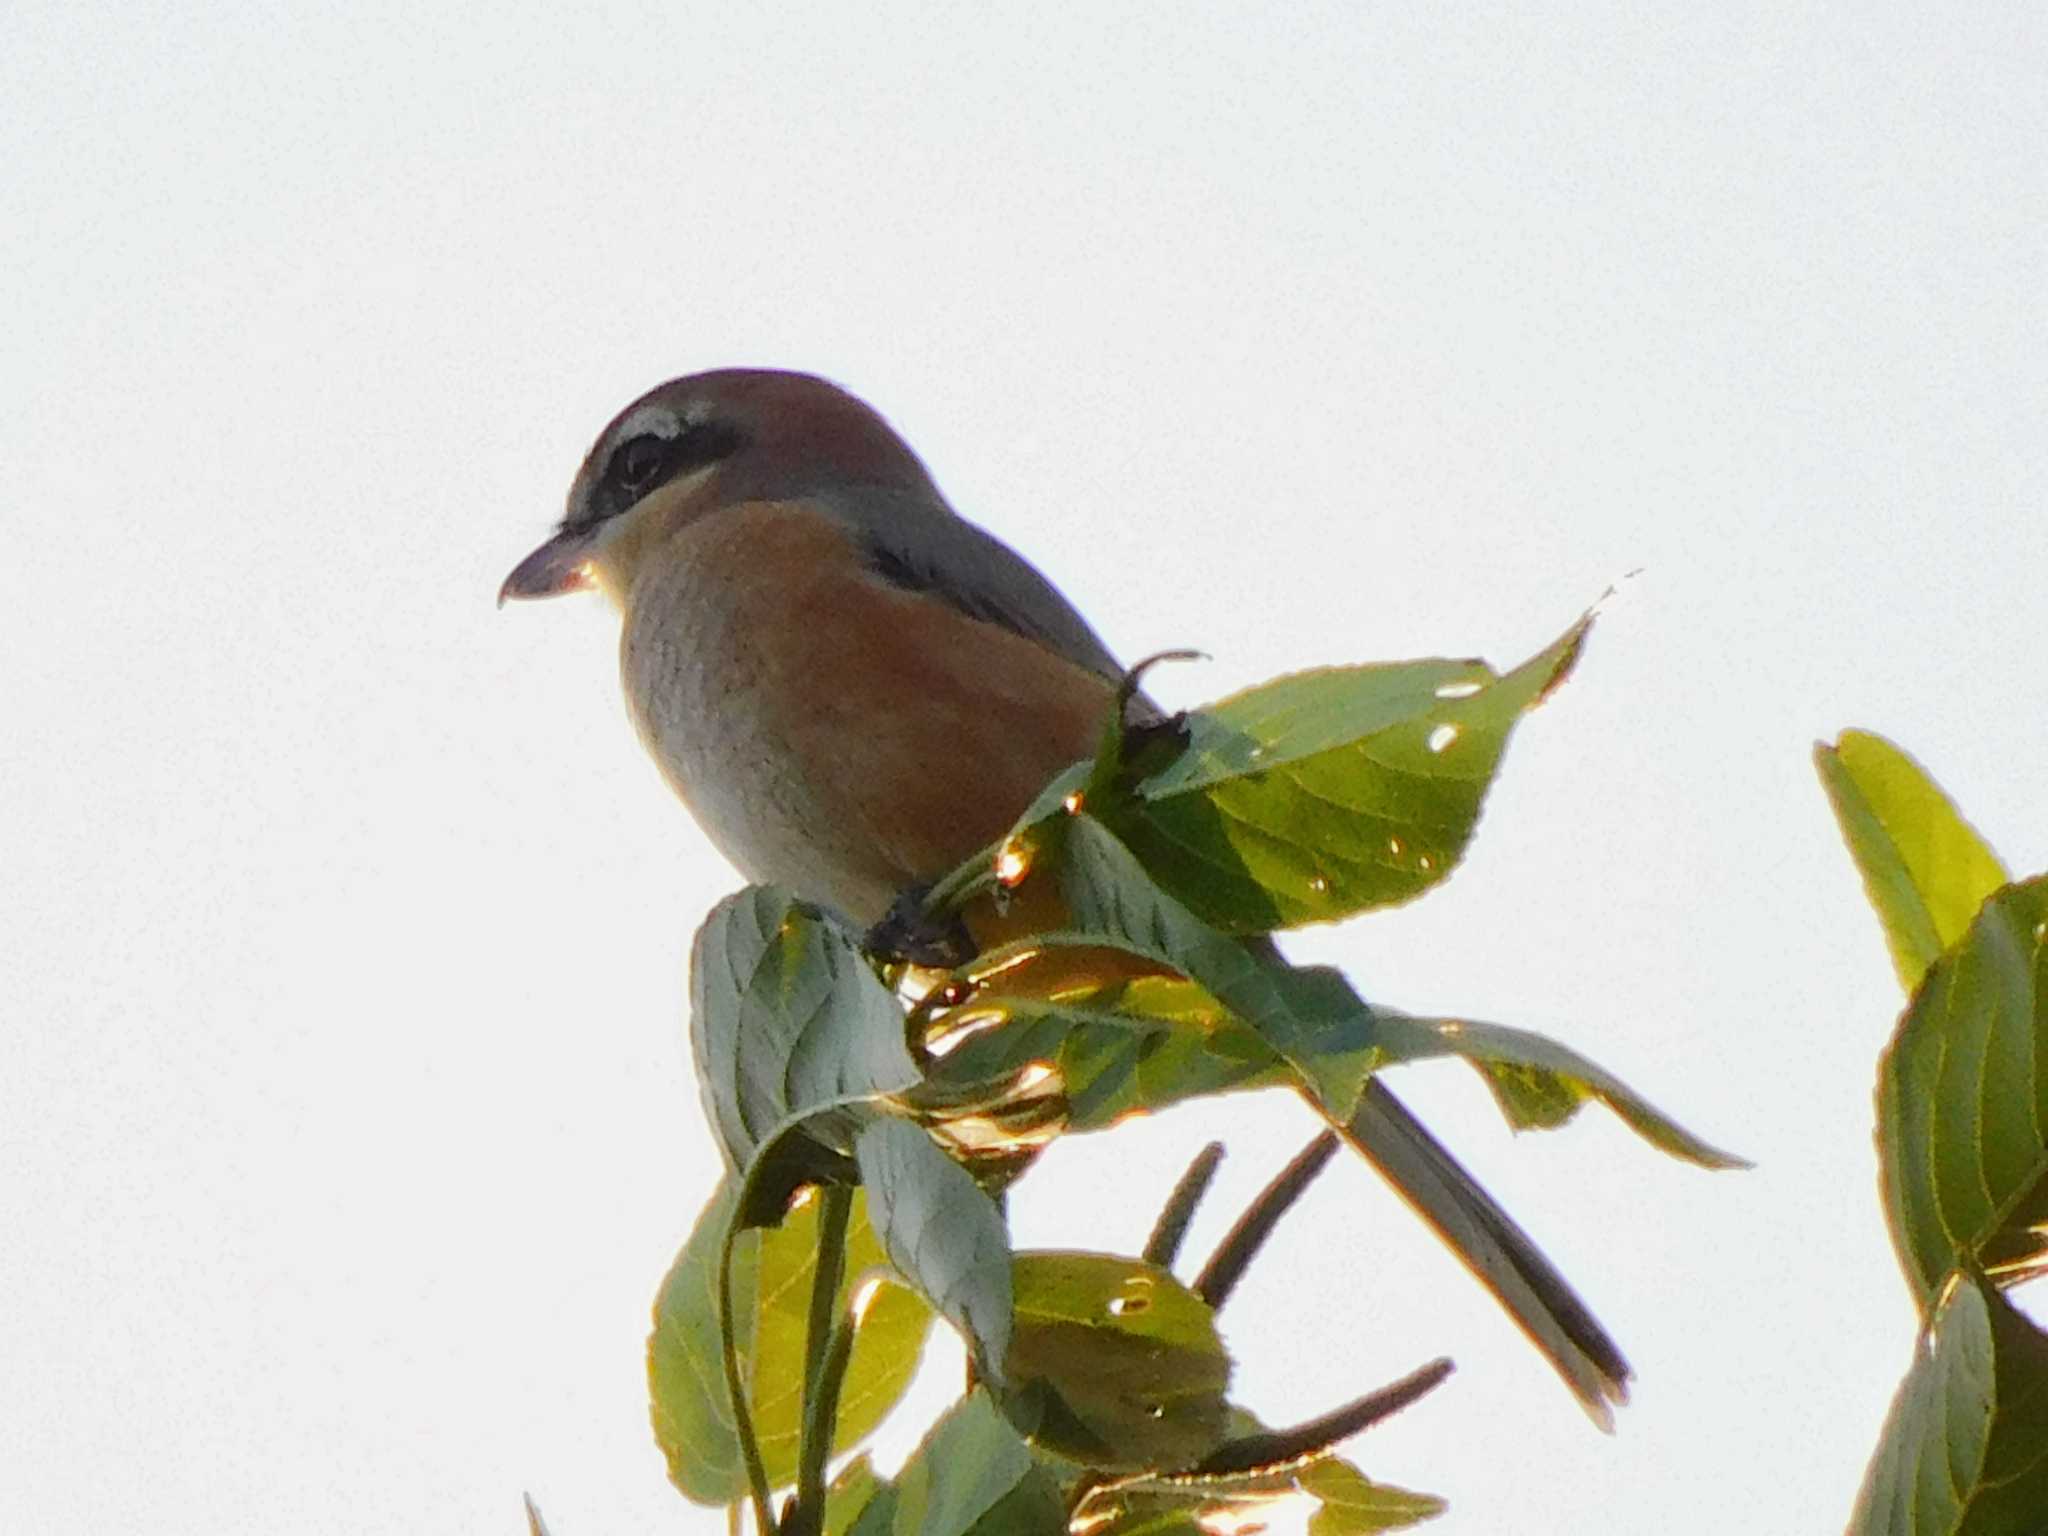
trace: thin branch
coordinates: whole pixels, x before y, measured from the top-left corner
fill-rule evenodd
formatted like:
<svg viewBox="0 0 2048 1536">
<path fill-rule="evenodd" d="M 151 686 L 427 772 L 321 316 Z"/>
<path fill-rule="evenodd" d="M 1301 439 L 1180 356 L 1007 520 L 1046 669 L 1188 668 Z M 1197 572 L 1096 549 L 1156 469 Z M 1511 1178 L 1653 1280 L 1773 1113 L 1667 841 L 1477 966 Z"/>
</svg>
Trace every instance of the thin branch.
<svg viewBox="0 0 2048 1536">
<path fill-rule="evenodd" d="M 1245 1474 L 1278 1469 L 1326 1452 L 1339 1442 L 1400 1411 L 1434 1389 L 1454 1371 L 1453 1361 L 1441 1356 L 1406 1377 L 1324 1415 L 1288 1429 L 1268 1432 L 1224 1444 L 1191 1470 L 1197 1477 Z"/>
<path fill-rule="evenodd" d="M 734 1425 L 748 1473 L 755 1513 L 758 1536 L 778 1536 L 778 1528 L 772 1511 L 771 1488 L 754 1431 L 744 1386 L 740 1378 L 737 1342 L 733 1316 L 731 1274 L 733 1251 L 740 1230 L 736 1217 L 729 1221 L 722 1247 L 718 1275 L 718 1306 L 722 1359 Z"/>
<path fill-rule="evenodd" d="M 1255 1199 L 1224 1239 L 1196 1279 L 1192 1287 L 1212 1309 L 1220 1309 L 1275 1226 L 1335 1154 L 1340 1141 L 1335 1134 L 1326 1130 L 1309 1143 Z"/>
<path fill-rule="evenodd" d="M 801 1442 L 801 1456 L 794 1504 L 784 1525 L 784 1536 L 805 1536 L 822 1529 L 826 1497 L 825 1469 L 831 1452 L 841 1394 L 858 1325 L 858 1311 L 851 1303 L 834 1322 L 815 1390 L 807 1399 Z"/>
<path fill-rule="evenodd" d="M 822 1187 L 814 1276 L 807 1324 L 804 1384 L 804 1412 L 807 1417 L 833 1326 L 838 1293 L 844 1277 L 847 1232 L 853 1199 L 852 1185 L 828 1184 Z"/>
<path fill-rule="evenodd" d="M 999 883 L 994 865 L 1006 838 L 1002 839 L 977 852 L 931 886 L 923 895 L 920 907 L 926 916 L 938 916 L 956 912 L 978 896 L 994 890 Z"/>
<path fill-rule="evenodd" d="M 821 1526 L 824 1501 L 824 1470 L 829 1460 L 840 1392 L 850 1352 L 854 1328 L 853 1315 L 838 1316 L 837 1301 L 845 1271 L 846 1239 L 853 1199 L 853 1186 L 824 1185 L 808 1324 L 798 1476 L 794 1501 L 785 1511 L 784 1536 L 796 1536 Z"/>
<path fill-rule="evenodd" d="M 1223 1142 L 1211 1141 L 1196 1157 L 1176 1185 L 1158 1218 L 1142 1252 L 1145 1262 L 1169 1269 L 1177 1257 L 1197 1207 L 1210 1188 L 1225 1151 Z"/>
</svg>

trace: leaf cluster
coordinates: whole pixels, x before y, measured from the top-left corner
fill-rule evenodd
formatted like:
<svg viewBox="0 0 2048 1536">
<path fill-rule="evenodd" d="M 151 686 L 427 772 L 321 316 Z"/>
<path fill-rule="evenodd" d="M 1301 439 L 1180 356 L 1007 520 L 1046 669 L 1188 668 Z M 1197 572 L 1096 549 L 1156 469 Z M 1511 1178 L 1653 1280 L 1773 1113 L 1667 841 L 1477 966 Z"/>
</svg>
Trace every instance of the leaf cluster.
<svg viewBox="0 0 2048 1536">
<path fill-rule="evenodd" d="M 1378 1486 L 1332 1453 L 1335 1443 L 1436 1384 L 1449 1362 L 1287 1431 L 1265 1429 L 1228 1399 L 1231 1365 L 1214 1314 L 1286 1205 L 1340 1147 L 1358 1151 L 1395 1180 L 1516 1318 L 1597 1420 L 1622 1393 L 1628 1365 L 1533 1245 L 1376 1081 L 1383 1068 L 1442 1055 L 1470 1061 L 1516 1128 L 1554 1128 L 1597 1099 L 1657 1147 L 1706 1167 L 1738 1167 L 1598 1066 L 1539 1034 L 1470 1020 L 1407 1015 L 1367 1002 L 1333 969 L 1289 965 L 1268 935 L 1410 899 L 1444 880 L 1464 854 L 1512 728 L 1570 672 L 1590 622 L 1507 674 L 1464 660 L 1304 672 L 1143 731 L 1108 720 L 1098 755 L 1055 780 L 1002 843 L 940 883 L 877 935 L 774 888 L 750 887 L 718 905 L 692 952 L 692 1046 L 727 1172 L 661 1290 L 649 1360 L 656 1430 L 678 1487 L 700 1502 L 749 1506 L 762 1533 L 1196 1533 L 1290 1499 L 1313 1509 L 1322 1536 L 1395 1528 L 1436 1512 L 1439 1501 Z M 1206 1172 L 1192 1169 L 1141 1255 L 1017 1252 L 1010 1244 L 1001 1193 L 1048 1140 L 1205 1094 L 1288 1087 L 1321 1123 L 1314 1143 L 1255 1204 L 1191 1283 L 1171 1269 Z M 970 1354 L 971 1387 L 892 1481 L 855 1458 L 827 1483 L 827 1466 L 855 1448 L 901 1395 L 933 1318 L 954 1328 Z M 1055 910 L 1059 924 L 970 956 L 949 952 L 965 911 Z"/>
<path fill-rule="evenodd" d="M 1885 1210 L 1897 1254 L 1924 1326 L 1851 1518 L 1853 1536 L 2004 1536 L 2041 1531 L 2048 1508 L 2048 1338 L 2006 1300 L 2006 1289 L 2048 1272 L 2048 876 L 2013 882 L 1994 853 L 1918 763 L 1883 737 L 1853 730 L 1815 751 L 1817 769 L 1881 925 L 1908 1001 L 1879 1065 L 1876 1136 Z"/>
</svg>

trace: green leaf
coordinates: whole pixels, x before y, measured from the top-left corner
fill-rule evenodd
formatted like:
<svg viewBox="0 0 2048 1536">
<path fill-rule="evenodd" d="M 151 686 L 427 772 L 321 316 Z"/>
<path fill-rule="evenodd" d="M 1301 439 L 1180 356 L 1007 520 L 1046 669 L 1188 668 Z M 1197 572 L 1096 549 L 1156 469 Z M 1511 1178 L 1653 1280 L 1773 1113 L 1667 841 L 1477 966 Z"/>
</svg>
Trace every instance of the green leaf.
<svg viewBox="0 0 2048 1536">
<path fill-rule="evenodd" d="M 856 1536 L 877 1536 L 884 1529 L 892 1536 L 1066 1536 L 1067 1523 L 1058 1485 L 991 1401 L 985 1389 L 975 1389 L 940 1419 L 897 1475 L 888 1509 L 891 1523 L 871 1531 L 865 1516 L 856 1529 Z"/>
<path fill-rule="evenodd" d="M 927 1068 L 927 1086 L 906 1096 L 920 1107 L 932 1091 L 959 1097 L 978 1084 L 997 1089 L 1028 1067 L 1049 1066 L 1058 1074 L 1069 1130 L 1101 1129 L 1135 1110 L 1158 1110 L 1197 1094 L 1298 1080 L 1282 1058 L 1205 989 L 1154 957 L 1088 935 L 1052 934 L 1003 947 L 956 971 L 942 991 L 947 1002 L 920 1010 L 916 1018 L 934 1055 Z"/>
<path fill-rule="evenodd" d="M 1150 881 L 1129 852 L 1090 816 L 1082 812 L 1029 828 L 1028 862 L 1043 860 L 1057 876 L 1076 929 L 1194 980 L 1255 1037 L 1235 1077 L 1219 1072 L 1213 1047 L 1233 1031 L 1181 1028 L 1151 1038 L 1164 1046 L 1138 1060 L 1154 1070 L 1144 1096 L 1153 1104 L 1277 1075 L 1257 1047 L 1280 1054 L 1301 1090 L 1350 1144 L 1375 1166 L 1504 1306 L 1599 1424 L 1611 1423 L 1610 1402 L 1622 1399 L 1630 1370 L 1618 1347 L 1534 1242 L 1389 1091 L 1370 1077 L 1383 1058 L 1377 1015 L 1337 972 L 1321 968 L 1292 968 L 1266 941 L 1230 939 L 1202 922 Z"/>
<path fill-rule="evenodd" d="M 1989 1286 L 1958 1275 L 1942 1297 L 1891 1408 L 1851 1519 L 1850 1536 L 2032 1536 L 2041 1531 L 2048 1504 L 2048 1340 Z"/>
<path fill-rule="evenodd" d="M 1492 1087 L 1505 1115 L 1516 1129 L 1551 1129 L 1566 1123 L 1583 1103 L 1593 1099 L 1604 1104 L 1648 1142 L 1671 1155 L 1714 1170 L 1747 1168 L 1748 1161 L 1716 1148 L 1683 1129 L 1619 1079 L 1572 1050 L 1542 1035 L 1501 1025 L 1458 1019 L 1414 1017 L 1383 1008 L 1377 1010 L 1379 1042 L 1386 1065 L 1455 1055 L 1472 1063 Z"/>
<path fill-rule="evenodd" d="M 1347 1462 L 1328 1457 L 1311 1465 L 1299 1477 L 1304 1489 L 1322 1501 L 1323 1507 L 1310 1521 L 1309 1536 L 1365 1536 L 1369 1533 L 1398 1529 L 1430 1519 L 1444 1512 L 1448 1505 L 1440 1498 L 1370 1481 Z"/>
<path fill-rule="evenodd" d="M 692 1500 L 717 1506 L 743 1496 L 747 1485 L 723 1373 L 715 1287 L 719 1254 L 737 1199 L 729 1179 L 707 1205 L 660 1289 L 647 1351 L 654 1431 L 677 1487 Z M 780 1227 L 743 1234 L 736 1245 L 734 1286 L 743 1381 L 749 1381 L 755 1428 L 772 1482 L 787 1485 L 796 1475 L 809 1295 L 815 1270 L 818 1201 L 801 1202 Z M 921 1298 L 898 1286 L 884 1285 L 861 1316 L 836 1427 L 835 1446 L 846 1450 L 869 1434 L 908 1389 L 933 1317 Z M 839 1296 L 842 1309 L 864 1276 L 886 1262 L 867 1220 L 864 1197 L 857 1192 L 848 1233 L 847 1279 Z"/>
<path fill-rule="evenodd" d="M 2010 879 L 1994 853 L 1920 765 L 1890 741 L 1871 733 L 1850 729 L 1832 746 L 1816 744 L 1815 764 L 1868 895 L 1882 923 L 1902 987 L 1911 994 L 1933 961 L 1960 938 L 1986 898 Z"/>
<path fill-rule="evenodd" d="M 1298 1079 L 1333 1119 L 1349 1118 L 1375 1062 L 1371 1012 L 1338 973 L 1323 967 L 1293 968 L 1265 940 L 1244 941 L 1218 932 L 1156 884 L 1124 845 L 1089 814 L 1070 817 L 1060 842 L 1060 884 L 1076 930 L 1103 937 L 1199 984 L 1293 1068 Z"/>
<path fill-rule="evenodd" d="M 902 1089 L 920 1076 L 905 1042 L 902 1008 L 872 972 L 854 937 L 829 916 L 775 888 L 755 886 L 720 901 L 697 933 L 691 962 L 692 1040 L 702 1094 L 730 1171 L 747 1173 L 761 1147 L 809 1112 Z M 775 1181 L 754 1174 L 762 1202 L 776 1211 L 796 1183 L 828 1171 L 832 1153 L 845 1153 L 846 1127 L 836 1138 L 814 1122 L 803 1136 L 784 1136 L 776 1154 L 790 1158 L 792 1171 Z"/>
<path fill-rule="evenodd" d="M 1445 1512 L 1443 1499 L 1369 1481 L 1350 1461 L 1327 1455 L 1280 1470 L 1181 1479 L 1161 1478 L 1139 1480 L 1101 1490 L 1082 1502 L 1076 1529 L 1084 1522 L 1090 1536 L 1210 1536 L 1217 1531 L 1306 1530 L 1309 1536 L 1363 1536 L 1410 1527 Z"/>
<path fill-rule="evenodd" d="M 1013 1268 L 1015 1322 L 1008 1363 L 1012 1416 L 1039 1446 L 1088 1467 L 1130 1471 L 1191 1467 L 1221 1442 L 1229 1410 L 1224 1396 L 1231 1371 L 1210 1307 L 1163 1268 L 1138 1260 L 1091 1253 L 1034 1252 L 1017 1254 Z"/>
<path fill-rule="evenodd" d="M 1189 748 L 1129 794 L 1098 796 L 1091 806 L 1164 888 L 1220 930 L 1246 934 L 1343 917 L 1412 899 L 1444 879 L 1463 856 L 1511 731 L 1520 717 L 1568 675 L 1591 624 L 1588 616 L 1535 658 L 1502 677 L 1478 661 L 1432 660 L 1317 670 L 1285 677 L 1188 715 Z"/>
<path fill-rule="evenodd" d="M 916 1124 L 899 1119 L 879 1119 L 863 1126 L 855 1139 L 855 1154 L 873 1223 L 890 1262 L 903 1277 L 964 1335 L 984 1377 L 1002 1382 L 1012 1326 L 1011 1260 L 1006 1226 L 991 1197 Z"/>
<path fill-rule="evenodd" d="M 825 1513 L 819 1536 L 848 1536 L 876 1500 L 888 1498 L 888 1485 L 873 1469 L 870 1456 L 865 1451 L 846 1463 L 828 1486 Z"/>
<path fill-rule="evenodd" d="M 1935 962 L 1905 1011 L 1879 1068 L 1878 1137 L 1884 1198 L 1895 1244 L 1924 1315 L 1951 1269 L 1969 1266 L 2014 1281 L 2048 1269 L 2048 957 L 2048 878 L 2040 877 L 2003 889 L 1985 903 L 1961 941 Z"/>
</svg>

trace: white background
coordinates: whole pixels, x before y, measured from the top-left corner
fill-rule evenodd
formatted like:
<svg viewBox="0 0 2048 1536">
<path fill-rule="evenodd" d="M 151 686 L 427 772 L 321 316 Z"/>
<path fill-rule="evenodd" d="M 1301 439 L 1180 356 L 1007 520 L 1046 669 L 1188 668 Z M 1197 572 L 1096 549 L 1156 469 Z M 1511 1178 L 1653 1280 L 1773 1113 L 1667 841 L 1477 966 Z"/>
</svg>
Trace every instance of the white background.
<svg viewBox="0 0 2048 1536">
<path fill-rule="evenodd" d="M 2042 593 L 2048 573 L 2048 25 L 2037 6 L 1420 6 L 832 8 L 620 4 L 579 14 L 409 5 L 11 5 L 0 21 L 0 491 L 8 576 L 0 616 L 0 1521 L 9 1531 L 515 1531 L 530 1488 L 559 1536 L 722 1529 L 671 1493 L 647 1431 L 641 1351 L 651 1293 L 714 1175 L 685 1052 L 682 957 L 696 918 L 733 880 L 644 763 L 618 703 L 614 620 L 597 598 L 494 612 L 498 579 L 541 536 L 586 445 L 613 410 L 664 376 L 734 362 L 821 370 L 889 413 L 964 510 L 1033 555 L 1127 655 L 1194 644 L 1216 659 L 1159 678 L 1180 703 L 1313 663 L 1467 653 L 1518 661 L 1629 572 L 1575 680 L 1518 735 L 1468 864 L 1423 903 L 1304 940 L 1382 1001 L 1547 1029 L 1760 1168 L 1714 1177 L 1664 1160 L 1596 1110 L 1563 1134 L 1512 1138 L 1462 1067 L 1402 1074 L 1424 1110 L 1581 1285 L 1641 1372 L 1615 1438 L 1599 1436 L 1483 1294 L 1358 1164 L 1333 1171 L 1225 1315 L 1248 1404 L 1298 1418 L 1449 1352 L 1452 1384 L 1352 1449 L 1372 1474 L 1451 1497 L 1444 1533 L 1838 1530 L 1914 1333 L 1876 1202 L 1869 1093 L 1896 986 L 1807 760 L 1812 740 L 1860 723 L 1915 749 L 2020 872 L 2047 865 Z M 1204 1103 L 1058 1152 L 1019 1196 L 1024 1240 L 1131 1247 L 1187 1154 L 1214 1133 L 1233 1149 L 1198 1249 L 1311 1128 L 1281 1099 Z"/>
</svg>

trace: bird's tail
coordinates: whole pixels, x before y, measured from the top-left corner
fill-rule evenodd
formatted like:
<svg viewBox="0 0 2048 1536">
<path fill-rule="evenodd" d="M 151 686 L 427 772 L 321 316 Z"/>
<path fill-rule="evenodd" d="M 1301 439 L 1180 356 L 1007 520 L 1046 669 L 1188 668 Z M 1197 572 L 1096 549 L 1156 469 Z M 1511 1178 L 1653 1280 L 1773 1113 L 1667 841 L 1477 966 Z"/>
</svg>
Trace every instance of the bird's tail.
<svg viewBox="0 0 2048 1536">
<path fill-rule="evenodd" d="M 1376 1078 L 1368 1081 L 1356 1111 L 1341 1133 L 1433 1228 L 1501 1304 L 1562 1377 L 1598 1426 L 1612 1430 L 1612 1407 L 1626 1401 L 1631 1369 L 1621 1350 L 1534 1242 L 1387 1087 Z"/>
</svg>

